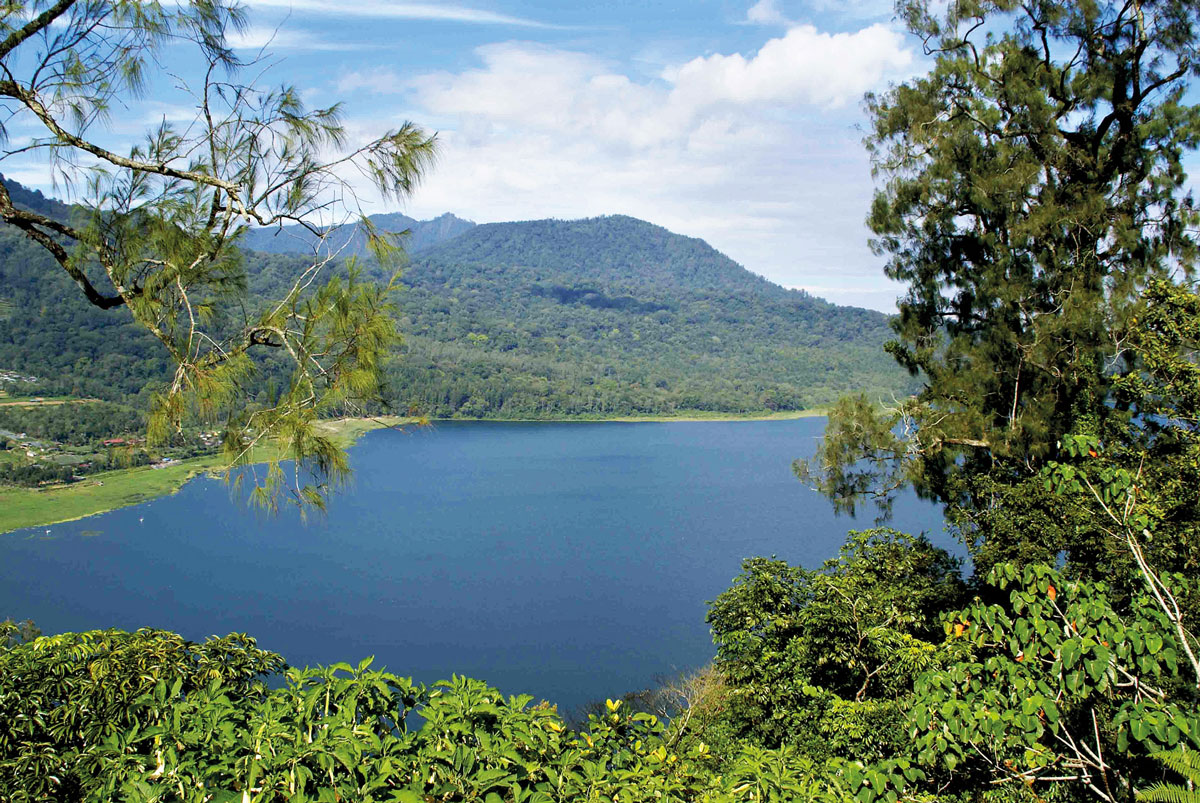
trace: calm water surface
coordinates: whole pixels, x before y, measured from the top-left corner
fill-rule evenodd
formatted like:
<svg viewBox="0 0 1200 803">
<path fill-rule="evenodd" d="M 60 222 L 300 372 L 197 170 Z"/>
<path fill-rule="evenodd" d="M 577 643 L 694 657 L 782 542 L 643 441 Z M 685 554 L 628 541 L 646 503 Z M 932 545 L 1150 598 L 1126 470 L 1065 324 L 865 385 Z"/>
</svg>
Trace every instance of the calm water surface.
<svg viewBox="0 0 1200 803">
<path fill-rule="evenodd" d="M 812 567 L 835 554 L 847 529 L 871 526 L 870 512 L 858 521 L 833 515 L 827 502 L 792 478 L 790 461 L 812 454 L 825 419 L 765 422 L 542 424 L 444 423 L 408 434 L 387 430 L 370 433 L 352 450 L 354 485 L 333 499 L 328 514 L 302 523 L 291 510 L 273 519 L 245 509 L 219 480 L 196 479 L 175 496 L 72 523 L 0 536 L 0 618 L 31 618 L 47 633 L 108 627 L 171 629 L 191 638 L 245 631 L 298 666 L 376 656 L 376 665 L 427 683 L 458 673 L 481 678 L 511 694 L 526 692 L 569 708 L 652 684 L 656 676 L 697 667 L 710 659 L 714 650 L 704 618 L 707 602 L 729 586 L 745 556 L 772 555 Z M 948 546 L 938 509 L 908 496 L 897 503 L 894 525 Z"/>
</svg>

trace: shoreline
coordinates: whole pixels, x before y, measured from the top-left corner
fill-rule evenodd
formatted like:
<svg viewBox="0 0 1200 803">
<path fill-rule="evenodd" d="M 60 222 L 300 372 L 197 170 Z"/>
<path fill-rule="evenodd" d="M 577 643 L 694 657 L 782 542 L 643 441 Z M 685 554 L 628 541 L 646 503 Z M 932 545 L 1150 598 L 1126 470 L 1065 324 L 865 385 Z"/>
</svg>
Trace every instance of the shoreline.
<svg viewBox="0 0 1200 803">
<path fill-rule="evenodd" d="M 815 408 L 809 410 L 743 414 L 723 413 L 704 414 L 694 411 L 680 415 L 587 417 L 578 416 L 555 418 L 443 418 L 431 419 L 432 422 L 482 422 L 505 423 L 688 423 L 711 422 L 722 423 L 739 422 L 796 420 L 806 418 L 828 416 L 828 408 Z"/>
<path fill-rule="evenodd" d="M 224 462 L 218 454 L 185 459 L 163 467 L 145 466 L 110 471 L 91 475 L 76 483 L 37 489 L 13 487 L 0 488 L 0 536 L 31 527 L 46 527 L 75 521 L 175 494 L 194 477 L 221 469 Z M 351 446 L 365 433 L 376 429 L 414 423 L 414 418 L 381 417 L 377 419 L 355 418 L 337 419 L 322 424 L 344 448 Z M 264 451 L 255 454 L 251 464 L 266 462 L 271 457 Z"/>
<path fill-rule="evenodd" d="M 175 494 L 194 477 L 220 469 L 223 462 L 216 454 L 186 459 L 164 467 L 144 466 L 99 473 L 73 484 L 39 489 L 13 487 L 0 489 L 0 537 L 22 529 L 64 524 Z M 503 419 L 448 418 L 430 420 L 430 425 L 445 422 L 544 423 L 688 423 L 793 420 L 827 415 L 826 409 L 783 412 L 782 413 L 735 415 L 730 414 L 663 416 L 618 416 L 605 418 Z M 351 446 L 367 433 L 380 429 L 417 424 L 417 419 L 390 416 L 375 418 L 345 418 L 322 422 L 344 449 Z M 268 456 L 264 454 L 254 464 L 267 462 Z"/>
</svg>

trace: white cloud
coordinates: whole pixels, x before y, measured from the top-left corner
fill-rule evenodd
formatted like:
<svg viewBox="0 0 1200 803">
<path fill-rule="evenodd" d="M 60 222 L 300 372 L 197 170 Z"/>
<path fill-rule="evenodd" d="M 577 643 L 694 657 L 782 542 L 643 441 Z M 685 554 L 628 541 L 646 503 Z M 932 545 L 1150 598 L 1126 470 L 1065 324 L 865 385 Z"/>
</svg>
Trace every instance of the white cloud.
<svg viewBox="0 0 1200 803">
<path fill-rule="evenodd" d="M 778 8 L 776 0 L 760 0 L 748 9 L 745 22 L 749 24 L 774 26 L 775 25 L 787 25 L 791 23 Z"/>
<path fill-rule="evenodd" d="M 373 18 L 439 21 L 549 29 L 561 27 L 529 19 L 523 18 L 462 6 L 428 3 L 401 2 L 397 0 L 356 0 L 334 3 L 327 0 L 245 0 L 247 5 L 253 7 L 290 9 L 297 12 L 329 14 L 341 17 L 369 17 Z"/>
<path fill-rule="evenodd" d="M 492 137 L 497 130 L 532 129 L 555 132 L 605 145 L 644 147 L 687 133 L 674 119 L 680 112 L 668 107 L 663 89 L 632 82 L 628 77 L 609 70 L 603 62 L 591 56 L 522 43 L 483 46 L 477 51 L 485 67 L 460 73 L 436 73 L 411 81 L 420 105 L 431 112 L 456 118 L 478 136 Z"/>
<path fill-rule="evenodd" d="M 827 34 L 808 24 L 794 27 L 782 37 L 768 41 L 754 57 L 748 59 L 739 54 L 723 55 L 717 54 L 692 60 L 669 76 L 675 82 L 677 92 L 688 93 L 698 99 L 725 100 L 737 103 L 758 102 L 802 102 L 836 106 L 858 98 L 885 77 L 907 69 L 913 62 L 912 52 L 904 47 L 902 36 L 887 26 L 877 24 L 853 33 Z"/>
<path fill-rule="evenodd" d="M 647 148 L 669 143 L 698 145 L 723 124 L 728 137 L 763 135 L 766 129 L 760 120 L 747 127 L 745 115 L 731 114 L 730 107 L 791 108 L 812 105 L 836 107 L 858 99 L 863 92 L 911 65 L 912 56 L 895 32 L 878 25 L 853 34 L 824 35 L 811 26 L 800 26 L 768 42 L 750 59 L 738 54 L 701 57 L 664 72 L 662 82 L 637 83 L 594 56 L 524 43 L 490 45 L 477 49 L 484 67 L 459 73 L 435 73 L 410 81 L 422 106 L 436 115 L 452 115 L 483 136 L 495 126 L 545 129 L 581 136 L 613 146 Z"/>
<path fill-rule="evenodd" d="M 409 213 L 430 216 L 449 210 L 478 221 L 630 214 L 706 240 L 751 269 L 785 285 L 823 287 L 840 302 L 854 301 L 854 287 L 873 288 L 856 302 L 890 310 L 897 292 L 885 286 L 878 259 L 869 253 L 863 221 L 872 193 L 869 165 L 852 125 L 861 119 L 853 103 L 865 91 L 912 70 L 913 58 L 898 34 L 880 25 L 833 36 L 803 25 L 769 41 L 753 55 L 712 55 L 688 61 L 656 77 L 632 79 L 612 63 L 591 55 L 527 43 L 494 44 L 478 49 L 479 67 L 459 72 L 439 72 L 405 80 L 381 75 L 379 91 L 410 90 L 408 115 L 441 133 L 442 156 L 436 169 L 415 197 Z M 341 89 L 372 87 L 370 76 L 350 72 L 338 81 Z"/>
<path fill-rule="evenodd" d="M 263 50 L 340 51 L 356 51 L 370 49 L 377 49 L 379 45 L 366 45 L 356 42 L 336 42 L 327 40 L 305 31 L 301 30 L 254 26 L 242 31 L 231 32 L 227 37 L 227 45 L 236 50 L 248 50 L 259 51 Z"/>
</svg>

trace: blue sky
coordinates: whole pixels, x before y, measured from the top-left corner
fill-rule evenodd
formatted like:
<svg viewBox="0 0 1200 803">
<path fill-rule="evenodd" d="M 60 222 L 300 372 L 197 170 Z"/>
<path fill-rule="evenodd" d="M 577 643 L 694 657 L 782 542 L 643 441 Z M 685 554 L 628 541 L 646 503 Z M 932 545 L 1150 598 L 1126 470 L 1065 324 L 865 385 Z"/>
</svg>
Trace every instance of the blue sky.
<svg viewBox="0 0 1200 803">
<path fill-rule="evenodd" d="M 703 238 L 750 269 L 788 287 L 802 287 L 832 301 L 892 310 L 899 290 L 882 276 L 881 260 L 869 252 L 864 220 L 873 187 L 861 142 L 862 92 L 911 75 L 920 65 L 915 45 L 891 21 L 891 2 L 693 0 L 689 2 L 545 2 L 411 3 L 386 0 L 335 3 L 318 0 L 250 0 L 251 27 L 241 42 L 248 49 L 264 45 L 282 60 L 274 76 L 296 82 L 312 105 L 343 99 L 353 131 L 364 137 L 410 119 L 440 133 L 443 154 L 437 167 L 403 211 L 422 218 L 448 211 L 479 222 L 623 213 L 646 219 L 682 233 Z"/>
<path fill-rule="evenodd" d="M 903 288 L 883 277 L 883 259 L 871 254 L 864 220 L 875 187 L 862 141 L 865 124 L 861 97 L 929 69 L 918 43 L 892 19 L 892 0 L 580 0 L 549 2 L 530 0 L 344 0 L 241 0 L 249 10 L 249 27 L 233 40 L 243 59 L 261 58 L 241 78 L 296 85 L 311 107 L 343 102 L 351 144 L 363 144 L 409 120 L 439 134 L 441 159 L 423 184 L 401 208 L 376 202 L 368 212 L 401 211 L 422 219 L 448 212 L 479 222 L 628 214 L 707 241 L 755 273 L 835 302 L 892 311 Z M 189 72 L 183 46 L 169 48 L 148 98 L 113 115 L 104 143 L 121 152 L 163 118 L 185 125 L 196 114 L 191 99 L 174 90 L 172 74 Z M 59 196 L 45 163 L 23 156 L 3 162 L 4 174 Z M 9 136 L 45 135 L 38 124 L 23 130 L 14 119 Z M 1200 166 L 1194 153 L 1187 160 L 1194 173 Z"/>
<path fill-rule="evenodd" d="M 246 58 L 266 47 L 273 65 L 265 81 L 294 83 L 313 107 L 342 100 L 352 140 L 362 143 L 408 119 L 439 133 L 442 157 L 424 184 L 399 211 L 424 219 L 448 211 L 479 222 L 626 213 L 708 241 L 744 266 L 785 286 L 803 288 L 830 301 L 892 311 L 900 289 L 882 276 L 882 260 L 870 253 L 863 221 L 874 189 L 862 139 L 861 95 L 922 70 L 918 45 L 891 20 L 891 0 L 744 0 L 532 2 L 528 0 L 466 0 L 462 3 L 389 0 L 246 0 L 251 25 L 235 42 Z M 149 102 L 116 120 L 118 129 L 133 129 L 174 110 L 154 92 Z M 5 165 L 6 174 L 46 188 L 35 166 Z M 379 204 L 369 211 L 395 211 Z"/>
</svg>

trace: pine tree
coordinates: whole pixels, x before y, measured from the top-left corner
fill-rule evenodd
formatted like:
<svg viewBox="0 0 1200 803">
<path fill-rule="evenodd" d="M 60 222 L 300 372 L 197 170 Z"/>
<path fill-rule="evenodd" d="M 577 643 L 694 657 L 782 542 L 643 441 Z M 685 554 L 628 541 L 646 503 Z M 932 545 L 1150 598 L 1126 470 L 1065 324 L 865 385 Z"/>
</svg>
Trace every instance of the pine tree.
<svg viewBox="0 0 1200 803">
<path fill-rule="evenodd" d="M 0 137 L 6 141 L 0 164 L 42 155 L 55 181 L 80 197 L 83 211 L 67 218 L 17 206 L 0 183 L 0 217 L 46 250 L 96 308 L 124 308 L 159 340 L 176 365 L 173 379 L 158 395 L 149 435 L 164 440 L 190 419 L 225 425 L 225 452 L 232 466 L 248 461 L 254 446 L 283 439 L 282 456 L 295 459 L 297 473 L 286 481 L 276 460 L 257 496 L 270 506 L 285 492 L 303 502 L 320 504 L 323 481 L 346 472 L 345 455 L 314 426 L 318 416 L 351 410 L 377 396 L 382 359 L 395 336 L 387 288 L 359 282 L 353 269 L 339 279 L 322 276 L 335 254 L 320 239 L 340 212 L 356 212 L 345 169 L 356 166 L 386 197 L 404 197 L 415 187 L 434 156 L 434 139 L 410 122 L 359 147 L 349 148 L 338 106 L 307 110 L 293 86 L 266 88 L 241 77 L 264 66 L 240 62 L 226 38 L 245 26 L 245 10 L 234 0 L 191 0 L 172 4 L 143 0 L 28 0 L 6 3 L 0 13 Z M 248 299 L 237 242 L 246 226 L 306 225 L 319 239 L 311 264 L 279 299 Z M 164 120 L 127 152 L 113 151 L 107 123 L 116 110 L 147 92 L 169 46 L 172 64 L 196 66 L 172 77 L 177 98 L 191 98 L 193 118 L 179 125 Z M 386 264 L 399 256 L 391 243 L 373 235 L 374 256 Z M 279 381 L 275 390 L 262 395 L 265 375 Z"/>
<path fill-rule="evenodd" d="M 900 13 L 934 59 L 931 72 L 866 100 L 874 124 L 867 140 L 880 186 L 869 215 L 875 252 L 887 258 L 886 275 L 907 284 L 889 351 L 924 383 L 919 394 L 881 415 L 866 401 L 847 403 L 832 417 L 825 444 L 815 461 L 796 468 L 847 509 L 875 494 L 886 505 L 893 490 L 907 484 L 948 505 L 948 512 L 984 561 L 1046 559 L 1077 549 L 1080 560 L 1104 561 L 1075 534 L 1080 523 L 1062 520 L 1036 477 L 1068 432 L 1102 433 L 1110 416 L 1122 413 L 1112 395 L 1114 377 L 1135 369 L 1127 340 L 1150 280 L 1192 276 L 1197 215 L 1186 189 L 1183 156 L 1200 138 L 1200 109 L 1187 101 L 1188 80 L 1197 73 L 1197 5 L 1179 0 L 1076 1 L 953 0 L 942 17 L 930 10 L 937 4 L 916 0 L 899 4 Z M 1003 519 L 994 514 L 1005 499 Z"/>
</svg>

